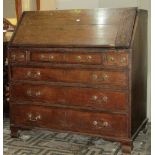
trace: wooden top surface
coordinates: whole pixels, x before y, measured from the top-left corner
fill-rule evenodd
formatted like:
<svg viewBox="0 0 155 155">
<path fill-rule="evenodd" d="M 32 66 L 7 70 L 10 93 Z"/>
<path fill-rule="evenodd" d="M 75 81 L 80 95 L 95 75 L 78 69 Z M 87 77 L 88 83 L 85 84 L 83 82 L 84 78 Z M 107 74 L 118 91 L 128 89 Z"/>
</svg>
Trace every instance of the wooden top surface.
<svg viewBox="0 0 155 155">
<path fill-rule="evenodd" d="M 25 46 L 46 47 L 129 47 L 130 45 L 133 30 L 137 9 L 138 8 L 130 8 L 114 9 L 112 8 L 108 9 L 104 9 L 100 9 L 82 10 L 66 10 L 44 11 L 37 11 L 25 12 L 22 17 L 19 23 L 11 42 L 11 45 L 16 46 Z"/>
</svg>

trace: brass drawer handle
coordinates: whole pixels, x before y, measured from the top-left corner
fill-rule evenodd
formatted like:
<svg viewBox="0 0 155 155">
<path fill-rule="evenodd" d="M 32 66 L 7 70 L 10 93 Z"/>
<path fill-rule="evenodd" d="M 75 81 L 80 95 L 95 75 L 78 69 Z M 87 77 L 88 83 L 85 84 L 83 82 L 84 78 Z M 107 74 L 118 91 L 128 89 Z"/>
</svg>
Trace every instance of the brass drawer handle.
<svg viewBox="0 0 155 155">
<path fill-rule="evenodd" d="M 107 104 L 108 98 L 107 96 L 103 96 L 102 99 L 102 100 L 105 104 L 106 102 Z"/>
<path fill-rule="evenodd" d="M 92 56 L 90 55 L 86 57 L 88 58 L 86 59 L 91 60 L 92 58 Z"/>
<path fill-rule="evenodd" d="M 76 19 L 76 22 L 80 22 L 80 19 Z"/>
<path fill-rule="evenodd" d="M 109 79 L 109 76 L 107 74 L 103 74 L 102 77 L 98 77 L 98 75 L 96 74 L 92 74 L 92 79 L 95 80 L 101 81 L 105 81 Z"/>
<path fill-rule="evenodd" d="M 97 74 L 93 74 L 92 77 L 93 80 L 97 80 L 98 79 L 98 75 Z"/>
<path fill-rule="evenodd" d="M 38 120 L 42 120 L 40 119 L 42 118 L 40 114 L 36 115 L 38 116 L 33 116 L 32 113 L 28 113 L 27 116 L 28 114 L 28 120 L 33 122 Z"/>
<path fill-rule="evenodd" d="M 96 126 L 104 128 L 109 126 L 109 123 L 106 121 L 93 121 L 93 125 Z"/>
<path fill-rule="evenodd" d="M 26 92 L 28 96 L 32 97 L 35 96 L 36 96 L 36 97 L 41 95 L 41 92 L 39 91 L 33 91 L 30 89 L 31 90 L 27 90 L 27 92 Z"/>
<path fill-rule="evenodd" d="M 98 96 L 94 95 L 93 97 L 92 95 L 92 100 L 95 101 L 98 99 Z"/>
<path fill-rule="evenodd" d="M 41 54 L 40 57 L 40 59 L 45 59 L 45 55 L 43 54 Z"/>
<path fill-rule="evenodd" d="M 126 63 L 126 57 L 122 57 L 120 61 L 122 64 Z"/>
<path fill-rule="evenodd" d="M 26 75 L 27 77 L 32 78 L 39 78 L 41 74 L 40 71 L 33 72 L 29 71 L 28 71 Z"/>
<path fill-rule="evenodd" d="M 96 102 L 94 103 L 100 103 L 100 104 L 104 103 L 104 104 L 108 102 L 108 97 L 107 96 L 103 96 L 99 97 L 95 95 L 93 97 L 92 95 L 92 100 Z"/>
<path fill-rule="evenodd" d="M 108 56 L 108 61 L 112 62 L 116 61 L 115 60 L 113 56 Z"/>
<path fill-rule="evenodd" d="M 51 54 L 49 57 L 50 60 L 53 60 L 54 58 L 53 54 L 52 56 Z"/>
<path fill-rule="evenodd" d="M 79 61 L 81 61 L 82 57 L 81 56 L 77 56 L 76 59 Z"/>
<path fill-rule="evenodd" d="M 107 74 L 103 74 L 102 76 L 102 80 L 106 81 L 107 79 L 108 81 L 108 77 L 109 78 Z"/>
</svg>

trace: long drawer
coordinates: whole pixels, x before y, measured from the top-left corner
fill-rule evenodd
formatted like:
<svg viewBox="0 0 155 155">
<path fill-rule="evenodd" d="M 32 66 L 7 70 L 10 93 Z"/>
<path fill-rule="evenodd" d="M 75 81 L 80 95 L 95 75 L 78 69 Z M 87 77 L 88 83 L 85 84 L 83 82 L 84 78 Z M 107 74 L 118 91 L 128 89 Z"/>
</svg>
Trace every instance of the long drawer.
<svg viewBox="0 0 155 155">
<path fill-rule="evenodd" d="M 68 69 L 63 68 L 59 69 L 60 68 L 35 68 L 29 67 L 31 68 L 17 67 L 13 67 L 12 70 L 12 79 L 15 80 L 31 80 L 57 82 L 77 83 L 88 84 L 92 84 L 109 85 L 107 86 L 111 85 L 123 87 L 127 87 L 128 83 L 127 73 L 122 71 L 109 71 L 105 70 L 87 69 L 72 69 L 66 68 Z"/>
<path fill-rule="evenodd" d="M 101 54 L 92 53 L 88 54 L 80 53 L 64 53 L 56 52 L 58 53 L 48 52 L 32 52 L 31 55 L 30 59 L 31 61 L 46 62 L 51 62 L 62 63 L 79 64 L 102 64 L 102 58 Z"/>
<path fill-rule="evenodd" d="M 78 132 L 97 134 L 103 135 L 106 136 L 118 136 L 125 137 L 127 134 L 127 119 L 126 115 L 98 113 L 77 111 L 69 109 L 53 108 L 40 106 L 24 105 L 17 105 L 13 104 L 15 105 L 11 105 L 11 120 L 12 124 L 20 126 L 35 127 L 47 128 L 63 130 Z"/>
<path fill-rule="evenodd" d="M 42 102 L 42 104 L 47 104 L 54 105 L 52 104 L 68 105 L 73 106 L 88 107 L 101 110 L 101 109 L 106 110 L 126 110 L 128 103 L 128 97 L 127 93 L 123 92 L 110 91 L 102 89 L 85 88 L 71 87 L 54 86 L 44 85 L 21 84 L 20 84 L 13 84 L 15 85 L 11 85 L 11 101 L 17 101 L 22 103 L 22 101 L 27 101 Z"/>
</svg>

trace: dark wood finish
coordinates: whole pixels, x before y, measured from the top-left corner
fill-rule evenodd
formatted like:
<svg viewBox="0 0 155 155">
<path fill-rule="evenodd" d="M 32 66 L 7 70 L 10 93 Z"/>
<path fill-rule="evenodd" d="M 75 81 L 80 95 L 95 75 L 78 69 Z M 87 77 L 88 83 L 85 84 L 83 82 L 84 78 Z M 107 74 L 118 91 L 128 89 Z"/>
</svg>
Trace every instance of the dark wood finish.
<svg viewBox="0 0 155 155">
<path fill-rule="evenodd" d="M 85 107 L 89 107 L 100 110 L 102 109 L 105 110 L 115 110 L 113 111 L 122 110 L 126 110 L 127 108 L 128 97 L 127 93 L 121 92 L 113 92 L 108 90 L 102 89 L 83 88 L 54 86 L 43 85 L 37 86 L 39 85 L 25 84 L 16 84 L 11 86 L 11 101 L 15 101 L 19 102 L 26 101 L 31 101 L 42 102 L 43 106 L 46 102 L 47 105 L 54 105 L 58 104 L 67 105 L 78 106 Z"/>
<path fill-rule="evenodd" d="M 65 71 L 62 67 L 61 69 L 55 68 L 49 68 L 51 69 L 45 68 L 28 68 L 24 67 L 24 68 L 19 67 L 16 67 L 12 68 L 12 79 L 15 80 L 31 80 L 40 81 L 59 82 L 75 83 L 88 84 L 94 84 L 108 86 L 109 84 L 126 88 L 128 85 L 127 78 L 128 80 L 126 72 L 118 71 L 111 71 L 92 69 L 94 70 L 82 69 L 65 69 Z M 22 59 L 17 59 L 20 60 L 24 60 Z"/>
<path fill-rule="evenodd" d="M 132 55 L 131 70 L 130 74 L 131 78 L 131 87 L 132 91 L 131 96 L 131 106 L 133 107 L 131 113 L 131 124 L 132 128 L 131 132 L 131 136 L 133 136 L 136 131 L 141 124 L 146 118 L 146 114 L 147 104 L 146 106 L 147 98 L 147 53 L 147 11 L 142 10 L 144 11 L 139 11 L 138 14 L 136 21 L 136 25 L 134 31 L 134 37 L 132 41 Z M 136 113 L 140 110 L 142 112 L 138 113 Z"/>
<path fill-rule="evenodd" d="M 147 52 L 147 34 L 146 30 L 147 24 L 147 12 L 143 10 L 139 10 L 135 8 L 126 8 L 122 9 L 109 9 L 54 11 L 32 12 L 27 12 L 23 15 L 9 47 L 9 67 L 10 85 L 11 125 L 12 135 L 16 137 L 18 129 L 44 128 L 59 131 L 64 131 L 81 133 L 100 136 L 108 140 L 117 141 L 121 142 L 123 153 L 130 153 L 133 146 L 133 140 L 147 121 L 146 114 L 146 108 Z"/>
<path fill-rule="evenodd" d="M 51 128 L 68 130 L 72 130 L 78 132 L 90 133 L 103 134 L 107 136 L 115 136 L 125 137 L 127 134 L 127 125 L 126 116 L 124 115 L 112 115 L 101 113 L 95 113 L 76 111 L 69 109 L 62 109 L 43 107 L 39 106 L 21 105 L 11 105 L 13 106 L 11 114 L 13 116 L 12 119 L 12 123 L 16 124 L 18 126 L 32 126 L 46 128 L 44 127 Z"/>
<path fill-rule="evenodd" d="M 90 54 L 76 53 L 70 54 L 64 53 L 66 54 L 62 53 L 52 53 L 52 55 L 49 51 L 48 53 L 44 52 L 33 52 L 30 57 L 31 62 L 32 61 L 47 62 L 64 63 L 79 64 L 83 63 L 88 64 L 101 64 L 102 62 L 102 58 L 101 54 Z"/>
<path fill-rule="evenodd" d="M 58 11 L 40 12 L 26 12 L 23 17 L 23 19 L 20 24 L 12 41 L 12 44 L 14 45 L 27 46 L 25 45 L 52 46 L 58 47 L 60 46 L 64 47 L 65 46 L 85 46 L 116 47 L 129 47 L 131 39 L 132 33 L 132 28 L 134 24 L 136 9 L 134 8 L 128 8 L 126 9 L 106 9 L 84 10 L 78 10 L 62 11 L 56 10 Z M 23 23 L 24 20 L 24 25 Z"/>
</svg>

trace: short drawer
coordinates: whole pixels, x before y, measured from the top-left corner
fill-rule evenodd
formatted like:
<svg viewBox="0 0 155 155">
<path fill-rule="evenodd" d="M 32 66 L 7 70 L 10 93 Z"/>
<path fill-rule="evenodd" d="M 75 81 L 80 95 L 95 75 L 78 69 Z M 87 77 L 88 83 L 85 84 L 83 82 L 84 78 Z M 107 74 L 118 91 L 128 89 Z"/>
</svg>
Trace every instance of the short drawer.
<svg viewBox="0 0 155 155">
<path fill-rule="evenodd" d="M 26 53 L 23 51 L 11 51 L 10 53 L 10 57 L 9 58 L 11 62 L 25 62 L 26 60 Z"/>
<path fill-rule="evenodd" d="M 60 68 L 62 69 L 54 68 L 27 68 L 17 67 L 13 67 L 12 70 L 12 79 L 15 80 L 28 80 L 43 81 L 58 82 L 75 83 L 88 84 L 86 85 L 93 84 L 97 84 L 101 85 L 114 86 L 127 87 L 128 85 L 128 77 L 126 72 L 120 71 L 109 71 L 102 69 L 103 70 L 87 69 L 66 69 Z"/>
<path fill-rule="evenodd" d="M 42 62 L 47 62 L 60 63 L 77 64 L 101 64 L 102 62 L 102 55 L 100 54 L 95 54 L 97 53 L 91 54 L 93 53 L 88 54 L 80 53 L 62 53 L 58 52 L 60 53 L 46 52 L 31 52 L 31 56 L 30 57 L 31 61 Z"/>
<path fill-rule="evenodd" d="M 89 107 L 94 109 L 103 110 L 115 110 L 113 111 L 122 110 L 126 110 L 128 103 L 128 97 L 127 93 L 124 92 L 110 91 L 102 89 L 84 88 L 71 87 L 55 86 L 42 85 L 22 84 L 14 84 L 16 85 L 11 85 L 11 101 L 20 101 L 22 104 L 22 101 L 27 101 L 42 102 L 42 105 L 43 104 L 47 103 L 48 105 L 59 104 L 64 105 L 77 106 L 86 108 Z"/>
<path fill-rule="evenodd" d="M 126 115 L 101 113 L 76 110 L 60 108 L 53 108 L 40 106 L 24 105 L 11 105 L 11 124 L 19 125 L 20 126 L 24 126 L 37 127 L 55 129 L 64 130 L 76 132 L 81 132 L 85 133 L 98 134 L 105 136 L 125 137 L 127 134 L 127 119 Z"/>
</svg>

